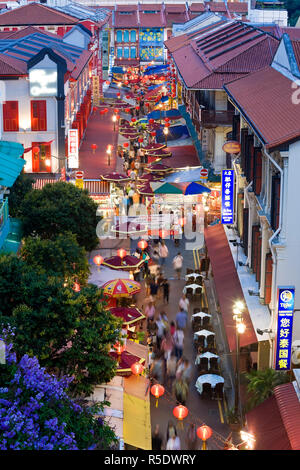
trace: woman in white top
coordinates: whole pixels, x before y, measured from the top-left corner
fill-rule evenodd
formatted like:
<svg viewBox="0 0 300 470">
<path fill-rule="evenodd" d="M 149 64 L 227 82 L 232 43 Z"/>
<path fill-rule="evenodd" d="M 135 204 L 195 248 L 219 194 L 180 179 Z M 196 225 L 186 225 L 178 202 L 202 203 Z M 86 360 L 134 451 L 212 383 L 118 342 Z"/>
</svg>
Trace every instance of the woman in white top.
<svg viewBox="0 0 300 470">
<path fill-rule="evenodd" d="M 184 293 L 180 299 L 179 304 L 180 309 L 181 308 L 183 308 L 184 311 L 188 313 L 189 311 L 189 307 L 190 303 L 188 299 Z"/>
</svg>

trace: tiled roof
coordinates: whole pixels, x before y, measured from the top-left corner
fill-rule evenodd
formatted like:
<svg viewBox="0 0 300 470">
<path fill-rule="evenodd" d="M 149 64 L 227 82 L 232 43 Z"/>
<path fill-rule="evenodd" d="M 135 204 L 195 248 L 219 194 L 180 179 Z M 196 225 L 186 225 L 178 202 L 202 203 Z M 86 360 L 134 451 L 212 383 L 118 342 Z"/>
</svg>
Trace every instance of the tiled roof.
<svg viewBox="0 0 300 470">
<path fill-rule="evenodd" d="M 225 89 L 245 117 L 255 130 L 265 144 L 267 148 L 273 148 L 290 141 L 294 139 L 300 138 L 300 105 L 296 106 L 292 101 L 292 81 L 271 67 L 268 67 L 248 75 L 242 79 L 231 82 L 224 86 Z"/>
<path fill-rule="evenodd" d="M 0 76 L 15 76 L 26 75 L 27 73 L 27 64 L 22 61 L 15 58 L 8 57 L 5 55 L 0 53 Z"/>
<path fill-rule="evenodd" d="M 288 34 L 291 40 L 300 40 L 300 28 L 298 27 L 281 27 L 282 34 L 286 33 L 287 34 Z"/>
<path fill-rule="evenodd" d="M 117 11 L 114 14 L 114 26 L 117 28 L 121 28 L 125 27 L 130 28 L 137 28 L 138 26 L 138 20 L 137 11 L 131 10 L 127 10 L 132 12 L 129 14 L 124 15 Z M 129 5 L 132 6 L 134 5 Z"/>
<path fill-rule="evenodd" d="M 216 12 L 220 12 L 225 13 L 227 12 L 226 7 L 224 2 L 206 2 L 206 6 L 211 10 L 209 11 Z"/>
<path fill-rule="evenodd" d="M 293 383 L 288 383 L 275 387 L 274 392 L 284 426 L 286 430 L 291 444 L 292 450 L 300 450 L 300 404 Z"/>
<path fill-rule="evenodd" d="M 44 34 L 44 35 L 58 39 L 60 39 L 60 37 L 53 33 L 44 30 L 42 31 L 37 27 L 31 26 L 29 26 L 13 32 L 8 32 L 6 38 L 11 39 L 9 40 L 22 38 L 31 34 L 38 33 Z M 0 39 L 4 39 L 4 37 L 0 36 Z M 0 45 L 1 47 L 1 42 Z"/>
<path fill-rule="evenodd" d="M 232 13 L 232 12 L 239 13 L 248 13 L 248 3 L 246 2 L 227 2 L 227 6 L 229 11 Z"/>
<path fill-rule="evenodd" d="M 171 27 L 173 23 L 183 23 L 185 22 L 190 18 L 186 15 L 188 15 L 186 11 L 182 12 L 173 12 L 167 13 L 165 14 L 166 20 L 166 25 L 170 27 Z"/>
<path fill-rule="evenodd" d="M 162 27 L 166 26 L 165 18 L 161 11 L 157 13 L 145 13 L 141 10 L 139 13 L 140 22 L 139 26 L 144 28 L 155 27 Z M 149 10 L 153 10 L 150 7 Z"/>
<path fill-rule="evenodd" d="M 205 10 L 205 5 L 202 3 L 192 3 L 189 8 L 191 12 L 204 12 Z"/>
<path fill-rule="evenodd" d="M 270 64 L 278 45 L 278 40 L 258 29 L 239 21 L 224 21 L 220 23 L 211 25 L 207 28 L 196 31 L 189 35 L 184 35 L 173 38 L 165 42 L 187 87 L 199 89 L 210 83 L 222 85 L 235 78 L 239 78 L 242 74 L 249 73 Z M 215 73 L 217 77 L 212 77 Z"/>
<path fill-rule="evenodd" d="M 32 3 L 25 5 L 1 14 L 0 17 L 0 26 L 32 25 L 58 25 L 62 24 L 66 25 L 78 23 L 78 19 L 69 15 L 60 12 L 54 9 L 44 5 L 37 3 Z"/>
<path fill-rule="evenodd" d="M 295 57 L 298 67 L 299 71 L 300 69 L 300 41 L 291 41 Z"/>
</svg>

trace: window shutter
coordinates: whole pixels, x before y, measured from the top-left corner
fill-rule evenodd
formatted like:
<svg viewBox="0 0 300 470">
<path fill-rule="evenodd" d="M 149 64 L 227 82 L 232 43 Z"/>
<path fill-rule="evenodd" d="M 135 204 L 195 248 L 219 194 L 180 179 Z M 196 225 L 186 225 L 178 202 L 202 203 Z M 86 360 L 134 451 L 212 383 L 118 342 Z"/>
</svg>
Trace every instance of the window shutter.
<svg viewBox="0 0 300 470">
<path fill-rule="evenodd" d="M 253 188 L 254 192 L 257 196 L 259 195 L 261 191 L 262 179 L 262 153 L 260 148 L 255 147 L 254 150 L 254 167 L 253 184 Z"/>
<path fill-rule="evenodd" d="M 46 107 L 46 101 L 44 100 L 37 100 L 35 101 L 31 101 L 31 127 L 32 131 L 46 131 L 47 129 Z"/>
<path fill-rule="evenodd" d="M 277 229 L 279 225 L 280 202 L 280 178 L 279 174 L 277 174 L 272 177 L 272 187 L 271 208 L 271 225 L 274 230 L 278 230 Z"/>
<path fill-rule="evenodd" d="M 3 130 L 7 132 L 15 132 L 19 130 L 19 124 L 18 101 L 7 101 L 3 103 Z"/>
<path fill-rule="evenodd" d="M 266 256 L 266 261 L 265 280 L 265 289 L 264 302 L 265 304 L 269 304 L 271 300 L 272 279 L 272 268 L 273 262 L 272 255 L 273 254 L 269 253 Z"/>
</svg>

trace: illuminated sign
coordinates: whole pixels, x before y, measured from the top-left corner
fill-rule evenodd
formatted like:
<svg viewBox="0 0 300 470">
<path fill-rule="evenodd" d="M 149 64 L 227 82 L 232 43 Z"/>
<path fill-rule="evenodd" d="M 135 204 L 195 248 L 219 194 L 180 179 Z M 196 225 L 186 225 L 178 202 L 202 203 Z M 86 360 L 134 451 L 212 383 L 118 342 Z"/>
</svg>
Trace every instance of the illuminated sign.
<svg viewBox="0 0 300 470">
<path fill-rule="evenodd" d="M 226 141 L 222 148 L 224 152 L 232 154 L 236 154 L 240 152 L 241 150 L 241 146 L 239 142 L 233 141 Z"/>
<path fill-rule="evenodd" d="M 30 91 L 30 95 L 35 97 L 46 96 L 57 96 L 57 71 L 52 69 L 51 70 L 43 69 L 32 69 L 29 73 Z"/>
<path fill-rule="evenodd" d="M 230 169 L 231 170 L 222 170 L 222 194 L 221 217 L 221 224 L 233 224 L 233 220 L 234 212 L 233 207 L 234 185 L 234 170 Z"/>
<path fill-rule="evenodd" d="M 78 140 L 78 129 L 69 129 L 68 132 L 68 167 L 71 168 L 78 168 L 79 164 Z"/>
<path fill-rule="evenodd" d="M 278 287 L 278 312 L 277 335 L 276 360 L 275 367 L 276 370 L 290 370 L 291 364 L 291 347 L 292 339 L 293 319 L 294 309 L 295 287 Z"/>
</svg>

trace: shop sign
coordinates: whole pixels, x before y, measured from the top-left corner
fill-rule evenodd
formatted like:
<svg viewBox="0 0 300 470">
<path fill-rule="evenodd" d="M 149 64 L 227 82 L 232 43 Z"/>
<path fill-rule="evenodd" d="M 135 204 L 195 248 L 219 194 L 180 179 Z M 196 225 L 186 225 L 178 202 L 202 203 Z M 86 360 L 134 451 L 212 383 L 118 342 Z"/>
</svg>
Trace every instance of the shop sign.
<svg viewBox="0 0 300 470">
<path fill-rule="evenodd" d="M 78 168 L 79 163 L 78 140 L 78 129 L 69 129 L 68 132 L 68 167 L 71 168 Z"/>
<path fill-rule="evenodd" d="M 240 153 L 241 150 L 241 146 L 239 142 L 235 141 L 226 141 L 222 148 L 225 153 L 233 154 L 237 154 Z"/>
<path fill-rule="evenodd" d="M 221 224 L 233 224 L 233 220 L 234 212 L 233 208 L 234 190 L 234 170 L 230 169 L 225 169 L 227 170 L 222 170 L 222 193 L 221 216 Z"/>
<path fill-rule="evenodd" d="M 278 287 L 278 312 L 277 335 L 276 357 L 275 370 L 290 370 L 291 364 L 291 349 L 292 339 L 293 319 L 294 311 L 295 287 Z"/>
<path fill-rule="evenodd" d="M 29 71 L 30 95 L 36 97 L 57 96 L 57 71 L 52 69 L 33 69 Z"/>
</svg>

